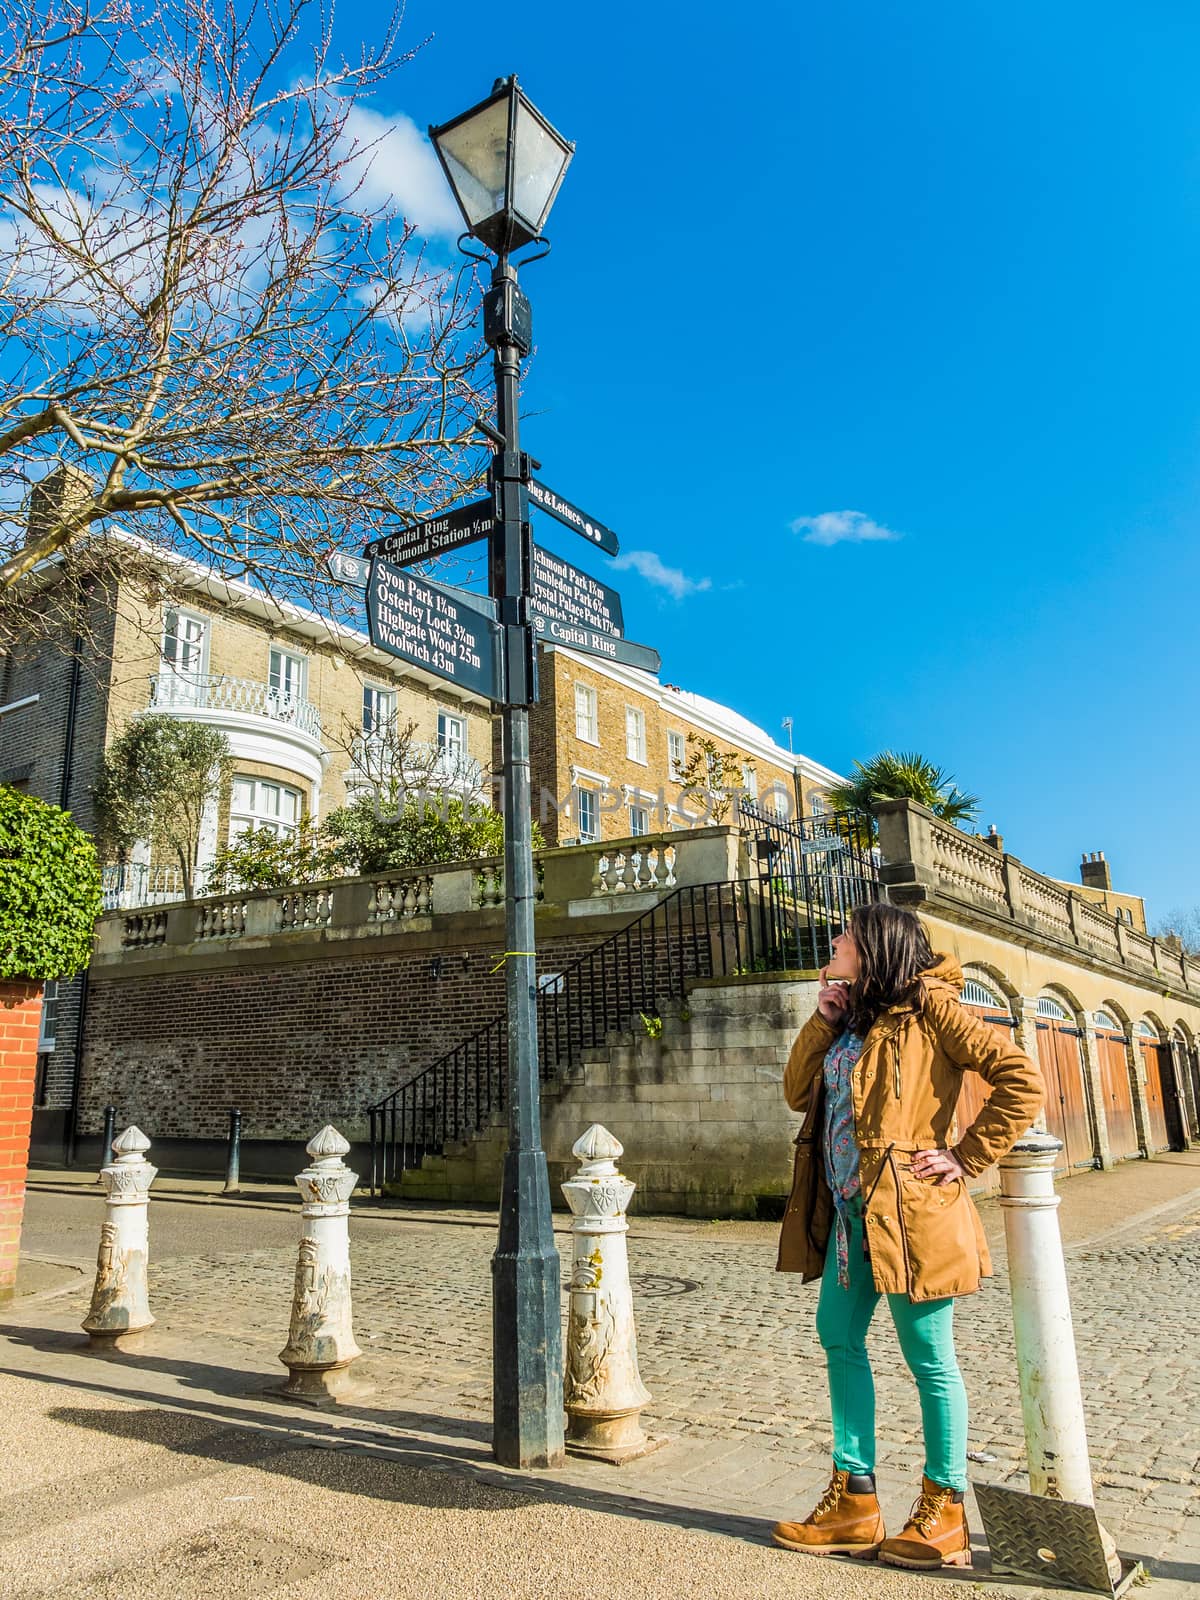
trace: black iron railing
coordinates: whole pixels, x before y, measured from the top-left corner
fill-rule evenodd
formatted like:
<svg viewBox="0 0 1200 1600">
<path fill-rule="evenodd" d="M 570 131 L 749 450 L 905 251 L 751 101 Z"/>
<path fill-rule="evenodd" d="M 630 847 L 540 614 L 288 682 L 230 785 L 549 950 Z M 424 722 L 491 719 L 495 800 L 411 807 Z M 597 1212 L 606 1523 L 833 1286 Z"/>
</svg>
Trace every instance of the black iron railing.
<svg viewBox="0 0 1200 1600">
<path fill-rule="evenodd" d="M 583 1054 L 639 1016 L 657 1016 L 664 1005 L 683 1000 L 695 979 L 795 969 L 812 970 L 828 959 L 837 918 L 881 892 L 869 848 L 839 856 L 830 883 L 820 886 L 821 871 L 788 838 L 767 853 L 771 871 L 740 881 L 681 887 L 575 961 L 539 993 L 537 1005 L 539 1071 L 545 1081 L 580 1063 Z M 477 1134 L 507 1101 L 507 1020 L 501 1015 L 370 1108 L 372 1192 L 377 1194 L 431 1154 Z M 773 837 L 777 819 L 765 818 L 761 837 Z M 828 819 L 832 834 L 819 837 L 841 838 L 836 820 Z"/>
<path fill-rule="evenodd" d="M 768 970 L 818 969 L 832 957 L 832 940 L 857 906 L 880 898 L 878 850 L 873 846 L 873 820 L 851 810 L 789 821 L 743 798 L 739 805 L 740 819 L 764 898 L 764 914 L 771 929 Z"/>
</svg>

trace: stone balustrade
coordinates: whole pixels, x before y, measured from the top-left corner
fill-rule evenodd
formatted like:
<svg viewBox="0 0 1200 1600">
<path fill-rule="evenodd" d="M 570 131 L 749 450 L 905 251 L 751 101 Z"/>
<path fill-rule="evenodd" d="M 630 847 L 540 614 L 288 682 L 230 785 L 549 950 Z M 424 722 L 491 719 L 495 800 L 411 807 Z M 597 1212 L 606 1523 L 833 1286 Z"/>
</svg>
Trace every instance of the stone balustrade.
<svg viewBox="0 0 1200 1600">
<path fill-rule="evenodd" d="M 239 941 L 261 942 L 290 936 L 344 939 L 361 932 L 368 937 L 406 926 L 429 928 L 431 917 L 498 911 L 504 904 L 504 862 L 498 857 L 419 868 L 396 869 L 362 878 L 343 878 L 286 888 L 222 894 L 170 905 L 111 911 L 97 925 L 96 959 L 102 963 L 138 955 L 164 956 L 183 949 L 219 950 Z M 632 914 L 683 885 L 728 881 L 739 874 L 739 836 L 733 828 L 714 827 L 537 852 L 538 906 L 575 917 L 626 910 Z"/>
<path fill-rule="evenodd" d="M 1035 872 L 1013 856 L 938 819 L 932 812 L 910 800 L 883 801 L 875 807 L 883 860 L 881 878 L 894 901 L 933 908 L 939 900 L 952 904 L 957 914 L 982 926 L 1021 927 L 1042 938 L 1142 976 L 1150 974 L 1163 983 L 1200 996 L 1200 963 L 1171 946 L 1138 931 L 1058 881 Z"/>
</svg>

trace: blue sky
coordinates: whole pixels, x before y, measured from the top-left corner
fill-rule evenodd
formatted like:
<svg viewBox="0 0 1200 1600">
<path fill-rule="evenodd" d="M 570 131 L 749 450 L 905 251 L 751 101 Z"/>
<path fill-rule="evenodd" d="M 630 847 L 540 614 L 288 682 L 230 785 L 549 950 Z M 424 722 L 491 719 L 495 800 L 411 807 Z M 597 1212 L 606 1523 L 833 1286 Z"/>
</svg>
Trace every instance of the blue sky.
<svg viewBox="0 0 1200 1600">
<path fill-rule="evenodd" d="M 407 40 L 430 40 L 377 101 L 423 127 L 463 110 L 509 70 L 578 148 L 550 222 L 554 253 L 525 274 L 538 343 L 525 388 L 525 437 L 549 484 L 613 526 L 637 562 L 614 578 L 599 553 L 555 539 L 558 550 L 621 587 L 629 636 L 660 648 L 666 680 L 728 702 L 782 739 L 781 718 L 794 716 L 797 748 L 838 769 L 885 746 L 923 750 L 984 799 L 978 825 L 996 823 L 1015 855 L 1051 874 L 1074 878 L 1082 851 L 1106 850 L 1118 887 L 1147 895 L 1151 916 L 1200 902 L 1193 822 L 1200 775 L 1194 716 L 1200 561 L 1194 530 L 1200 491 L 1200 14 L 1189 4 L 926 4 L 568 5 L 408 2 Z M 417 169 L 403 178 L 436 233 L 440 202 Z M 360 0 L 339 13 L 345 38 L 374 24 Z"/>
</svg>

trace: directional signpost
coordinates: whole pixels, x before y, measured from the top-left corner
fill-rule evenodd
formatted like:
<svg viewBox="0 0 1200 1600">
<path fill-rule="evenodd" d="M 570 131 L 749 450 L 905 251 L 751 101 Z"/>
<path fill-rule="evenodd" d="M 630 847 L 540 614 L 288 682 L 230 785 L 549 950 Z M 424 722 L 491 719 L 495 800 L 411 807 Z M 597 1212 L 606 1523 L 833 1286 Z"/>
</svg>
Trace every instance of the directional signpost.
<svg viewBox="0 0 1200 1600">
<path fill-rule="evenodd" d="M 576 621 L 602 632 L 623 635 L 624 629 L 620 597 L 617 592 L 535 544 L 533 548 L 533 565 L 531 602 L 535 611 Z"/>
<path fill-rule="evenodd" d="M 371 644 L 500 704 L 504 699 L 500 646 L 501 630 L 495 621 L 496 601 L 439 584 L 375 558 L 366 594 Z"/>
<path fill-rule="evenodd" d="M 594 629 L 557 617 L 540 614 L 535 609 L 530 616 L 539 641 L 599 656 L 608 660 L 625 664 L 656 675 L 661 670 L 661 656 L 653 648 L 625 640 L 616 635 Z"/>
<path fill-rule="evenodd" d="M 397 530 L 367 545 L 363 554 L 368 557 L 381 556 L 398 567 L 440 556 L 469 543 L 492 536 L 495 526 L 495 506 L 493 500 L 489 498 Z"/>
<path fill-rule="evenodd" d="M 530 478 L 527 484 L 529 503 L 552 516 L 607 553 L 614 555 L 618 553 L 619 547 L 617 535 L 612 531 L 535 479 Z"/>
<path fill-rule="evenodd" d="M 367 584 L 368 559 L 375 574 L 367 592 L 372 644 L 472 689 L 477 676 L 479 692 L 500 705 L 505 696 L 482 685 L 498 683 L 495 650 L 478 631 L 463 658 L 447 650 L 443 625 L 448 605 L 467 615 L 489 604 L 491 624 L 496 625 L 497 603 L 425 578 L 411 579 L 404 590 L 402 569 L 496 533 L 495 502 L 489 498 L 393 532 L 366 545 L 362 562 L 350 557 L 334 557 L 333 574 L 345 583 Z M 655 674 L 661 670 L 661 657 L 653 648 L 625 640 L 621 599 L 615 590 L 539 546 L 532 544 L 532 572 L 526 614 L 538 641 L 576 650 Z M 539 506 L 604 549 L 617 550 L 616 534 L 555 495 L 544 506 L 535 496 L 535 480 L 528 480 L 529 504 Z M 492 664 L 477 668 L 470 664 L 473 656 Z M 431 597 L 428 607 L 417 597 L 423 592 Z M 381 606 L 384 587 L 389 599 Z"/>
<path fill-rule="evenodd" d="M 544 226 L 573 150 L 509 77 L 498 81 L 487 98 L 429 133 L 470 235 L 497 257 L 490 285 L 483 297 L 483 338 L 494 354 L 496 423 L 480 427 L 496 448 L 489 473 L 490 498 L 390 534 L 367 547 L 374 564 L 367 598 L 374 644 L 490 699 L 500 712 L 504 789 L 505 969 L 509 1142 L 503 1165 L 497 1247 L 493 1259 L 493 1451 L 502 1464 L 520 1468 L 560 1466 L 564 1435 L 560 1260 L 553 1233 L 547 1159 L 541 1140 L 529 707 L 537 701 L 537 637 L 658 670 L 657 654 L 625 641 L 620 602 L 614 591 L 532 545 L 530 509 L 545 512 L 609 555 L 619 551 L 615 533 L 532 477 L 532 460 L 519 446 L 520 363 L 532 347 L 532 309 L 520 287 L 513 252 L 544 241 Z M 474 598 L 404 570 L 409 566 L 487 537 L 489 592 L 496 610 L 486 615 Z M 508 133 L 497 150 L 497 131 Z"/>
</svg>

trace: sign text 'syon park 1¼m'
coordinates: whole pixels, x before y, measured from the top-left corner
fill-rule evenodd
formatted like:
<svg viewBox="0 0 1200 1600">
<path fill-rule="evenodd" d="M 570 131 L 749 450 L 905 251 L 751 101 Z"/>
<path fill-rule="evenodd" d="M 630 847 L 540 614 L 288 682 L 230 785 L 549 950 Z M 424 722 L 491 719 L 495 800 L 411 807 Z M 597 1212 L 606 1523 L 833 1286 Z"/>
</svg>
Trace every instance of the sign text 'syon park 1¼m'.
<svg viewBox="0 0 1200 1600">
<path fill-rule="evenodd" d="M 449 681 L 494 700 L 501 699 L 497 644 L 499 630 L 488 614 L 492 603 L 485 597 L 470 596 L 376 559 L 367 593 L 371 643 Z"/>
</svg>

